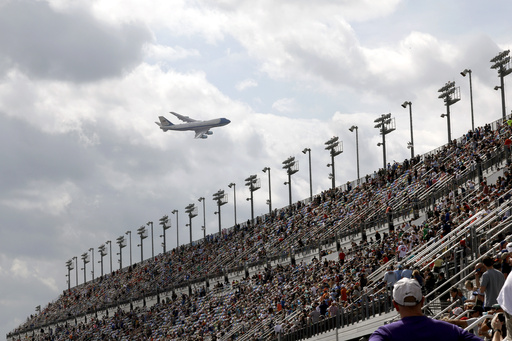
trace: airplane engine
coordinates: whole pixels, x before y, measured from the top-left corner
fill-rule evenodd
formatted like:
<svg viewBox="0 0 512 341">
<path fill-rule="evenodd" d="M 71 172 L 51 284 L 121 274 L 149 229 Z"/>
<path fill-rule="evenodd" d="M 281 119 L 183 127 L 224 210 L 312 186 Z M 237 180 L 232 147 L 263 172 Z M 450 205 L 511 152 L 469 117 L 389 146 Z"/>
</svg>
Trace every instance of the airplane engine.
<svg viewBox="0 0 512 341">
<path fill-rule="evenodd" d="M 203 134 L 198 138 L 205 139 L 209 138 L 208 137 L 207 135 Z"/>
<path fill-rule="evenodd" d="M 209 135 L 213 135 L 213 132 L 209 130 L 209 132 L 208 130 L 205 134 Z"/>
</svg>

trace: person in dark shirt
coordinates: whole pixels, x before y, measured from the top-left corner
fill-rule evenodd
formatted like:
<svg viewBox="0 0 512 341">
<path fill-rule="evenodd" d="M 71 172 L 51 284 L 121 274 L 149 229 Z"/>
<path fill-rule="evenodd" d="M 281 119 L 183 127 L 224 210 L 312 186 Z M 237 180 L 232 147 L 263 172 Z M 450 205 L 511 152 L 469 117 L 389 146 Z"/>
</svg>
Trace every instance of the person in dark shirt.
<svg viewBox="0 0 512 341">
<path fill-rule="evenodd" d="M 393 291 L 393 305 L 400 315 L 402 320 L 381 326 L 370 336 L 369 341 L 427 341 L 435 340 L 440 341 L 464 340 L 469 341 L 481 341 L 481 339 L 459 327 L 446 322 L 430 318 L 424 315 L 422 311 L 424 300 L 419 283 L 413 279 L 403 278 L 395 284 Z"/>
</svg>

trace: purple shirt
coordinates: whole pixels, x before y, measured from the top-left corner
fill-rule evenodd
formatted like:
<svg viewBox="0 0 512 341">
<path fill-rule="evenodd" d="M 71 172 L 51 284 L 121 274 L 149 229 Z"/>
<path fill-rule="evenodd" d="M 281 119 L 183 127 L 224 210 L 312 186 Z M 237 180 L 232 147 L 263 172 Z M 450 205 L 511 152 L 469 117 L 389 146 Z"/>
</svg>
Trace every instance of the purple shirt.
<svg viewBox="0 0 512 341">
<path fill-rule="evenodd" d="M 433 341 L 442 341 L 446 340 L 453 341 L 462 340 L 481 341 L 482 339 L 474 335 L 455 325 L 443 321 L 432 319 L 426 316 L 412 316 L 403 318 L 399 321 L 386 325 L 380 327 L 370 336 L 369 341 L 382 341 L 386 340 L 401 341 Z"/>
</svg>

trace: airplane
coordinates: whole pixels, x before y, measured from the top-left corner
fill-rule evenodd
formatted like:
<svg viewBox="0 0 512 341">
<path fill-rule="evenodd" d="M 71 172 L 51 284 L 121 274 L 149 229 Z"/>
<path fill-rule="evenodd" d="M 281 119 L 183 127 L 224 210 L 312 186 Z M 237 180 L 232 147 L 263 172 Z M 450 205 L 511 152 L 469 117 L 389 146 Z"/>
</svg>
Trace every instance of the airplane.
<svg viewBox="0 0 512 341">
<path fill-rule="evenodd" d="M 205 139 L 208 138 L 208 135 L 212 135 L 214 133 L 209 129 L 216 127 L 224 126 L 230 123 L 230 120 L 223 118 L 218 118 L 205 121 L 196 120 L 191 118 L 187 116 L 184 116 L 174 112 L 169 112 L 182 121 L 187 122 L 182 124 L 173 124 L 167 119 L 163 116 L 159 116 L 160 123 L 158 122 L 154 122 L 165 132 L 168 130 L 184 131 L 191 130 L 195 130 L 195 138 Z"/>
</svg>

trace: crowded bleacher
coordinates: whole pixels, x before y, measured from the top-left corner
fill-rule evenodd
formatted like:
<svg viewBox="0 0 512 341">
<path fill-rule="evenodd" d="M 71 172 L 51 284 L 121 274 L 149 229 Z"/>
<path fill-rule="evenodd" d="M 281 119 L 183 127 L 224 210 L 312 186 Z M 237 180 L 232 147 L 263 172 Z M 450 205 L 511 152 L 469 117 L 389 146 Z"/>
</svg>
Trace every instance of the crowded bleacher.
<svg viewBox="0 0 512 341">
<path fill-rule="evenodd" d="M 509 220 L 512 179 L 509 144 L 504 143 L 511 135 L 512 129 L 507 122 L 500 120 L 478 128 L 434 151 L 400 163 L 396 162 L 365 177 L 332 190 L 327 190 L 314 197 L 250 221 L 164 253 L 67 290 L 6 336 L 10 340 L 262 340 L 286 336 L 291 340 L 309 337 L 329 329 L 322 322 L 343 315 L 343 320 L 334 320 L 337 328 L 346 322 L 351 311 L 360 320 L 361 308 L 370 305 L 379 311 L 389 304 L 389 291 L 401 277 L 415 278 L 420 284 L 427 299 L 426 310 L 434 318 L 447 320 L 464 328 L 485 308 L 500 309 L 495 302 L 487 302 L 484 293 L 478 291 L 479 278 L 474 275 L 474 266 L 485 262 L 505 276 L 511 271 L 507 259 L 510 230 Z M 484 339 L 485 327 L 478 324 L 469 328 Z"/>
</svg>

